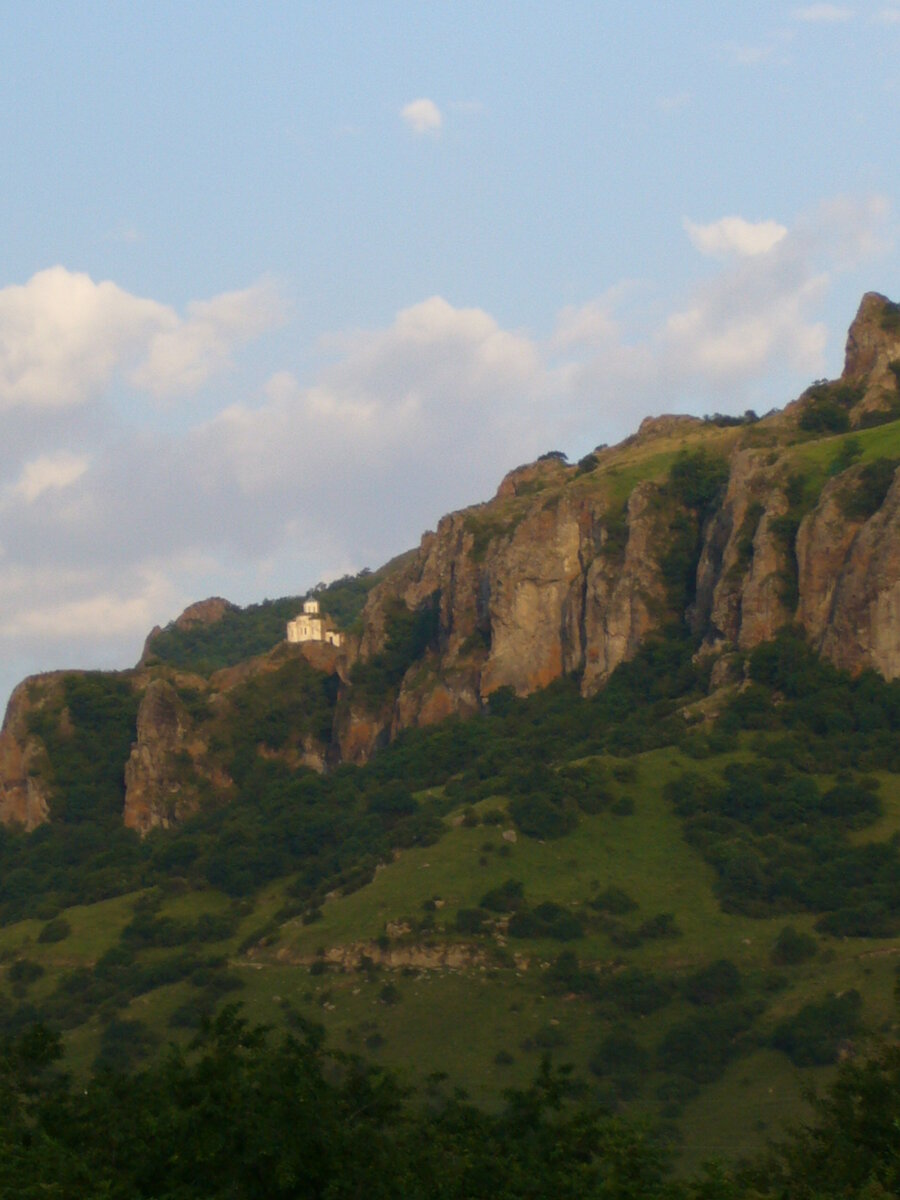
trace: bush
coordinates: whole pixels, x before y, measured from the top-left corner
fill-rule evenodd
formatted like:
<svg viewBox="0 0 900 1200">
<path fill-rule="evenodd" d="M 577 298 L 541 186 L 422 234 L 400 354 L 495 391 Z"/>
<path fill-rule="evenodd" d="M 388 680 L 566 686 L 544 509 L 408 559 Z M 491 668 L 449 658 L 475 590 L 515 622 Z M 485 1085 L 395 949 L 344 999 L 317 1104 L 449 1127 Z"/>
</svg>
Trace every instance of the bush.
<svg viewBox="0 0 900 1200">
<path fill-rule="evenodd" d="M 772 1037 L 772 1045 L 786 1054 L 795 1066 L 813 1066 L 830 1064 L 836 1060 L 841 1042 L 850 1037 L 859 1030 L 862 1002 L 858 991 L 852 990 L 840 996 L 830 997 L 819 1003 L 810 1003 L 803 1006 L 797 1014 L 782 1021 L 776 1028 Z"/>
<path fill-rule="evenodd" d="M 577 826 L 577 818 L 575 814 L 537 794 L 517 796 L 509 803 L 510 815 L 521 832 L 532 838 L 551 840 L 564 836 Z"/>
<path fill-rule="evenodd" d="M 522 907 L 524 903 L 523 885 L 520 880 L 508 879 L 501 885 L 487 892 L 480 901 L 480 906 L 493 912 L 504 913 L 514 911 Z"/>
<path fill-rule="evenodd" d="M 611 1032 L 599 1043 L 589 1059 L 589 1067 L 596 1075 L 631 1076 L 646 1072 L 649 1060 L 648 1053 L 627 1029 L 618 1029 Z"/>
<path fill-rule="evenodd" d="M 11 964 L 6 975 L 11 984 L 20 984 L 27 987 L 42 977 L 45 972 L 44 967 L 39 964 L 25 958 L 20 958 Z"/>
<path fill-rule="evenodd" d="M 863 466 L 852 485 L 842 496 L 841 505 L 844 515 L 851 519 L 866 520 L 880 509 L 892 484 L 898 463 L 896 459 L 879 458 Z"/>
<path fill-rule="evenodd" d="M 804 393 L 805 406 L 799 421 L 799 427 L 808 432 L 835 433 L 846 432 L 850 427 L 849 411 L 862 397 L 862 386 L 839 381 L 831 382 L 822 380 L 815 383 Z"/>
<path fill-rule="evenodd" d="M 114 1018 L 106 1026 L 101 1036 L 99 1050 L 94 1062 L 94 1070 L 130 1071 L 157 1045 L 158 1039 L 143 1022 L 136 1020 L 123 1020 Z"/>
<path fill-rule="evenodd" d="M 457 932 L 466 935 L 474 935 L 482 933 L 487 915 L 483 910 L 476 908 L 463 908 L 456 913 L 455 924 Z"/>
<path fill-rule="evenodd" d="M 802 414 L 799 421 L 799 427 L 807 432 L 840 433 L 848 431 L 850 427 L 850 421 L 848 413 L 835 402 L 827 397 L 823 397 L 811 403 Z"/>
<path fill-rule="evenodd" d="M 600 981 L 598 988 L 598 998 L 604 1002 L 605 1008 L 635 1016 L 646 1016 L 660 1009 L 671 1001 L 674 991 L 674 985 L 669 979 L 662 979 L 639 968 L 629 968 Z"/>
<path fill-rule="evenodd" d="M 740 993 L 742 986 L 740 971 L 734 963 L 727 959 L 720 959 L 688 977 L 684 985 L 684 992 L 687 999 L 698 1005 L 715 1005 L 734 998 Z"/>
<path fill-rule="evenodd" d="M 636 932 L 640 939 L 670 939 L 680 937 L 681 933 L 676 924 L 674 915 L 670 913 L 660 913 L 641 924 Z"/>
<path fill-rule="evenodd" d="M 599 893 L 589 901 L 589 905 L 596 910 L 614 915 L 622 915 L 634 911 L 638 908 L 637 902 L 623 889 L 612 886 Z"/>
<path fill-rule="evenodd" d="M 657 1052 L 659 1068 L 684 1076 L 698 1083 L 712 1082 L 719 1077 L 727 1064 L 739 1051 L 741 1036 L 749 1030 L 757 1010 L 749 1005 L 718 1006 L 706 1013 L 689 1018 L 674 1025 L 662 1039 Z"/>
<path fill-rule="evenodd" d="M 513 915 L 508 924 L 507 930 L 509 937 L 522 938 L 533 938 L 541 936 L 542 930 L 541 922 L 533 913 L 526 910 L 520 910 Z"/>
<path fill-rule="evenodd" d="M 770 957 L 773 963 L 780 966 L 797 965 L 815 956 L 818 949 L 818 943 L 816 938 L 809 934 L 797 931 L 793 926 L 785 926 L 780 932 L 771 952 Z"/>
<path fill-rule="evenodd" d="M 679 502 L 703 515 L 715 506 L 728 479 L 728 466 L 724 459 L 712 455 L 703 449 L 691 452 L 681 451 L 670 469 L 668 485 L 670 492 Z"/>
<path fill-rule="evenodd" d="M 71 926 L 66 918 L 60 916 L 48 922 L 43 928 L 37 937 L 37 941 L 42 944 L 55 943 L 65 940 L 71 932 Z"/>
</svg>

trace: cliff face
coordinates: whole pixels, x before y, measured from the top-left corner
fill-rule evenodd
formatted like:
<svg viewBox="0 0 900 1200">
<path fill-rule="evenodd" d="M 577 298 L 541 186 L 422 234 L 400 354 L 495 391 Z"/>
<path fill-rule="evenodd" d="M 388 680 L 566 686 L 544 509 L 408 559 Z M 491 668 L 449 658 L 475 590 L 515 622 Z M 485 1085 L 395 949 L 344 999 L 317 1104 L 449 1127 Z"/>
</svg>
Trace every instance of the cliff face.
<svg viewBox="0 0 900 1200">
<path fill-rule="evenodd" d="M 900 309 L 875 293 L 865 296 L 848 337 L 844 376 L 824 392 L 840 427 L 816 428 L 805 416 L 823 395 L 821 383 L 789 408 L 753 424 L 716 424 L 680 416 L 649 419 L 620 447 L 602 448 L 573 467 L 555 454 L 508 473 L 492 501 L 447 516 L 369 592 L 359 630 L 340 651 L 311 643 L 272 652 L 187 684 L 205 699 L 190 710 L 171 669 L 147 665 L 134 678 L 140 702 L 135 742 L 125 770 L 125 824 L 142 832 L 184 819 L 208 794 L 227 795 L 233 784 L 210 749 L 217 729 L 241 711 L 240 691 L 300 654 L 315 673 L 332 681 L 332 732 L 298 726 L 282 747 L 259 749 L 292 767 L 364 762 L 402 730 L 477 713 L 499 688 L 526 695 L 576 671 L 588 696 L 656 630 L 673 621 L 687 622 L 703 655 L 714 656 L 713 682 L 727 678 L 729 661 L 794 623 L 821 653 L 851 672 L 872 668 L 889 678 L 900 677 L 900 484 L 892 454 L 900 461 Z M 48 816 L 49 787 L 41 781 L 42 746 L 29 716 L 57 684 L 51 675 L 16 689 L 0 738 L 0 820 L 34 827 Z M 218 599 L 192 606 L 179 619 L 180 626 L 219 623 L 230 606 Z M 712 463 L 714 488 L 676 487 L 673 465 L 693 462 L 701 485 Z M 421 638 L 398 642 L 398 616 L 426 615 Z M 353 663 L 371 671 L 368 688 Z"/>
<path fill-rule="evenodd" d="M 26 680 L 15 689 L 10 699 L 0 735 L 0 823 L 21 825 L 30 831 L 49 818 L 49 788 L 41 778 L 40 769 L 45 753 L 40 739 L 30 731 L 30 718 L 46 699 L 47 694 L 58 686 L 58 675 L 46 675 L 37 680 Z"/>
<path fill-rule="evenodd" d="M 897 377 L 892 365 L 900 361 L 900 308 L 881 294 L 872 292 L 864 296 L 848 334 L 843 379 L 860 387 L 863 396 L 856 407 L 856 421 L 871 413 L 881 411 L 895 403 L 897 398 Z"/>
<path fill-rule="evenodd" d="M 200 805 L 196 783 L 198 772 L 205 776 L 210 773 L 206 758 L 207 747 L 194 728 L 194 723 L 173 684 L 162 677 L 150 681 L 144 692 L 137 715 L 136 740 L 124 769 L 125 799 L 123 819 L 126 826 L 144 834 L 156 827 L 165 828 L 190 816 Z M 229 781 L 225 777 L 218 779 L 219 787 L 226 787 Z"/>
<path fill-rule="evenodd" d="M 829 480 L 819 454 L 805 451 L 817 439 L 803 432 L 804 397 L 789 409 L 741 430 L 708 426 L 694 418 L 666 417 L 646 421 L 623 446 L 595 455 L 595 463 L 569 467 L 555 457 L 510 472 L 492 502 L 442 519 L 436 532 L 426 534 L 413 562 L 372 592 L 365 611 L 361 656 L 368 659 L 385 647 L 390 606 L 399 599 L 412 610 L 434 594 L 440 598 L 437 646 L 405 678 L 390 718 L 380 717 L 378 735 L 477 710 L 498 687 L 526 695 L 568 672 L 580 671 L 584 695 L 598 690 L 618 664 L 631 658 L 647 635 L 674 617 L 685 617 L 706 655 L 750 650 L 788 624 L 797 624 L 824 655 L 855 673 L 870 666 L 890 678 L 900 675 L 900 483 L 863 519 L 842 502 L 859 478 L 863 467 L 850 464 Z M 872 292 L 864 297 L 848 336 L 845 368 L 837 394 L 853 401 L 845 424 L 864 430 L 899 414 L 900 308 Z M 665 565 L 682 513 L 665 486 L 666 471 L 676 453 L 699 451 L 727 459 L 727 482 L 717 504 L 703 519 L 690 603 L 684 612 L 672 612 Z M 877 428 L 859 453 L 880 459 Z M 622 480 L 637 477 L 622 505 Z M 362 757 L 359 742 L 351 739 L 355 761 Z"/>
<path fill-rule="evenodd" d="M 830 549 L 828 511 L 823 504 L 800 532 L 801 572 L 801 594 L 812 611 L 803 623 L 816 647 L 837 665 L 855 672 L 870 667 L 889 679 L 900 677 L 900 474 L 896 474 L 881 508 L 862 524 L 851 523 L 840 532 L 839 541 L 843 554 Z M 827 575 L 814 569 L 817 561 L 831 553 L 835 569 Z"/>
</svg>

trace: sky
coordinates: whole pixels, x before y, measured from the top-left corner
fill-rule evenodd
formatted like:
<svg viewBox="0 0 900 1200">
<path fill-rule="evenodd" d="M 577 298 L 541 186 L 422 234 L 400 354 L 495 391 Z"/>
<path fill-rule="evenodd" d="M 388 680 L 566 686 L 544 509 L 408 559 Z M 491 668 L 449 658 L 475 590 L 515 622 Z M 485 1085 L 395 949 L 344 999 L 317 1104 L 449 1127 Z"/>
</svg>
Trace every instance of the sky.
<svg viewBox="0 0 900 1200">
<path fill-rule="evenodd" d="M 547 0 L 176 2 L 0 0 L 0 146 L 5 178 L 0 194 L 0 650 L 0 701 L 24 675 L 55 668 L 124 668 L 136 662 L 147 632 L 209 594 L 244 604 L 305 591 L 319 581 L 380 564 L 413 545 L 445 512 L 490 498 L 506 470 L 554 448 L 576 458 L 630 434 L 647 414 L 767 411 L 793 400 L 812 380 L 840 374 L 847 329 L 865 290 L 900 298 L 898 271 L 900 3 L 788 4 L 757 0 Z"/>
</svg>

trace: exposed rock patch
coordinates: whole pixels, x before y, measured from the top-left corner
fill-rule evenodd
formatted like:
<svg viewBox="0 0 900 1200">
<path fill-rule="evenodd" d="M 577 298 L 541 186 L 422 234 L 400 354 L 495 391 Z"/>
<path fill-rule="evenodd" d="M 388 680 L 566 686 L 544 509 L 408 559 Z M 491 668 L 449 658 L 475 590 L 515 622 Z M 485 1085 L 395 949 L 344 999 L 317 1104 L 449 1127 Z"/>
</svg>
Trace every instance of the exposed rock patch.
<svg viewBox="0 0 900 1200">
<path fill-rule="evenodd" d="M 28 678 L 17 686 L 10 699 L 0 735 L 0 823 L 21 825 L 27 830 L 34 829 L 49 818 L 49 790 L 40 775 L 40 766 L 46 756 L 42 741 L 29 731 L 29 718 L 36 707 L 46 703 L 63 673 Z"/>
</svg>

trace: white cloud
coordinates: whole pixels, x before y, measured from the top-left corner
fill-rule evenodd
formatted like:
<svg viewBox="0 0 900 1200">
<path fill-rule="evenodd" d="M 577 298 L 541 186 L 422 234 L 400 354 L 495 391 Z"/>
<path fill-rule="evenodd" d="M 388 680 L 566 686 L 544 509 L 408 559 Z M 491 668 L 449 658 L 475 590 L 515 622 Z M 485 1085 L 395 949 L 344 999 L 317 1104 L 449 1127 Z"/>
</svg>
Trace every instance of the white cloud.
<svg viewBox="0 0 900 1200">
<path fill-rule="evenodd" d="M 148 586 L 144 580 L 134 593 L 125 585 L 102 590 L 80 599 L 59 598 L 53 601 L 29 605 L 19 610 L 0 623 L 0 636 L 11 638 L 51 637 L 69 642 L 83 638 L 95 638 L 100 630 L 106 638 L 119 639 L 123 637 L 137 638 L 150 631 L 155 613 L 159 611 L 160 601 L 172 603 L 173 590 L 168 580 L 162 577 Z M 55 579 L 57 589 L 60 581 Z"/>
<path fill-rule="evenodd" d="M 111 231 L 107 235 L 107 240 L 127 244 L 134 244 L 143 241 L 143 235 L 140 230 L 131 225 L 121 222 Z"/>
<path fill-rule="evenodd" d="M 130 378 L 133 383 L 157 396 L 169 396 L 197 390 L 214 374 L 230 366 L 232 349 L 280 322 L 281 303 L 277 288 L 270 282 L 264 282 L 245 290 L 222 294 L 210 301 L 191 302 L 186 319 L 161 329 L 150 338 L 144 359 L 132 372 Z"/>
<path fill-rule="evenodd" d="M 273 286 L 265 282 L 243 292 L 231 293 L 189 305 L 187 320 L 179 317 L 172 307 L 128 293 L 110 281 L 94 282 L 89 276 L 57 266 L 38 272 L 25 284 L 0 288 L 0 411 L 21 408 L 57 410 L 84 404 L 107 388 L 116 373 L 132 367 L 132 382 L 159 395 L 197 387 L 229 363 L 231 349 L 276 321 L 278 305 Z"/>
<path fill-rule="evenodd" d="M 747 67 L 788 66 L 791 60 L 786 48 L 792 39 L 792 34 L 787 30 L 767 42 L 755 44 L 729 43 L 723 49 L 738 65 Z"/>
<path fill-rule="evenodd" d="M 853 9 L 829 3 L 817 3 L 795 10 L 793 14 L 797 20 L 812 23 L 837 23 L 849 21 L 854 15 Z"/>
<path fill-rule="evenodd" d="M 604 298 L 579 306 L 567 306 L 558 313 L 556 327 L 550 342 L 551 350 L 564 351 L 580 346 L 595 346 L 620 336 L 620 325 L 613 314 L 616 301 L 622 289 L 614 289 Z"/>
<path fill-rule="evenodd" d="M 808 311 L 823 298 L 827 281 L 824 276 L 793 278 L 789 271 L 779 288 L 773 288 L 769 295 L 761 295 L 760 282 L 772 283 L 770 275 L 733 277 L 699 292 L 691 306 L 669 315 L 662 336 L 662 345 L 673 370 L 682 377 L 694 378 L 697 385 L 719 384 L 727 387 L 764 372 L 779 356 L 797 371 L 817 376 L 821 371 L 826 341 L 826 327 L 809 319 Z M 743 297 L 734 285 L 740 278 L 750 293 Z"/>
<path fill-rule="evenodd" d="M 878 14 L 876 19 L 879 23 L 887 25 L 900 25 L 900 8 L 884 8 Z"/>
<path fill-rule="evenodd" d="M 575 450 L 628 435 L 643 416 L 675 411 L 734 412 L 786 403 L 825 367 L 822 302 L 840 272 L 883 250 L 890 213 L 882 197 L 837 200 L 799 219 L 763 253 L 744 253 L 760 230 L 748 221 L 722 240 L 729 253 L 694 286 L 667 300 L 645 285 L 616 287 L 585 303 L 563 307 L 546 338 L 502 326 L 491 313 L 434 296 L 403 309 L 382 327 L 336 335 L 326 342 L 327 364 L 303 380 L 290 370 L 275 371 L 254 397 L 170 434 L 127 427 L 124 408 L 105 429 L 98 423 L 106 409 L 65 411 L 54 418 L 51 443 L 5 441 L 0 457 L 3 539 L 0 579 L 0 653 L 10 675 L 28 653 L 27 667 L 134 660 L 147 629 L 172 617 L 189 600 L 214 593 L 242 602 L 303 589 L 325 573 L 379 563 L 415 542 L 445 511 L 489 496 L 508 467 L 557 446 Z M 252 290 L 195 305 L 142 337 L 145 384 L 170 388 L 196 380 L 191 363 L 216 363 L 268 310 Z M 199 344 L 180 352 L 177 333 Z"/>
<path fill-rule="evenodd" d="M 733 254 L 743 257 L 750 257 L 767 253 L 787 235 L 787 228 L 772 220 L 750 222 L 738 216 L 728 216 L 706 225 L 696 224 L 685 217 L 683 226 L 694 246 L 705 255 L 721 256 Z"/>
<path fill-rule="evenodd" d="M 436 104 L 429 98 L 419 98 L 405 105 L 400 111 L 400 116 L 410 129 L 417 134 L 435 134 L 439 132 L 443 123 L 442 115 Z"/>
<path fill-rule="evenodd" d="M 54 454 L 44 455 L 25 463 L 19 478 L 13 486 L 13 493 L 21 497 L 28 503 L 34 502 L 39 496 L 48 491 L 65 489 L 82 477 L 88 469 L 88 460 L 84 457 L 63 451 Z"/>
<path fill-rule="evenodd" d="M 107 385 L 119 362 L 134 354 L 159 325 L 178 320 L 173 312 L 154 301 L 134 297 L 109 281 L 96 284 L 89 276 L 57 266 L 37 273 L 24 285 L 9 286 L 0 290 L 0 409 L 27 406 L 52 409 L 80 404 Z"/>
<path fill-rule="evenodd" d="M 666 112 L 676 112 L 681 110 L 688 106 L 691 102 L 691 93 L 687 91 L 682 91 L 671 95 L 660 97 L 657 103 L 661 111 Z"/>
</svg>

